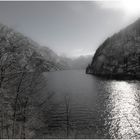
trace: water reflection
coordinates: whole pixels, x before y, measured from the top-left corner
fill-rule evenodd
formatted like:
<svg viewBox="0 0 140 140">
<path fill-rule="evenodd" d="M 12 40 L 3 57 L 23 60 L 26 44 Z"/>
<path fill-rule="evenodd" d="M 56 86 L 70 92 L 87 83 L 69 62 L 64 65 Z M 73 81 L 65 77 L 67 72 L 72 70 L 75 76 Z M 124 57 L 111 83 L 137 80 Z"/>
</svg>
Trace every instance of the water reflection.
<svg viewBox="0 0 140 140">
<path fill-rule="evenodd" d="M 53 135 L 58 134 L 62 139 L 62 133 L 64 133 L 64 138 L 68 135 L 67 132 L 67 122 L 66 124 L 67 117 L 65 100 L 65 96 L 68 96 L 70 98 L 70 102 L 69 125 L 70 125 L 69 130 L 69 136 L 72 138 L 121 138 L 125 139 L 130 138 L 140 138 L 140 82 L 136 81 L 126 81 L 104 80 L 99 78 L 91 75 L 86 75 L 84 71 L 73 71 L 67 71 L 53 72 L 47 75 L 48 82 L 47 87 L 48 92 L 52 93 L 53 92 L 56 94 L 53 98 L 54 105 L 53 109 L 49 115 L 51 116 L 49 120 L 48 126 L 51 134 L 48 135 Z M 45 98 L 46 92 L 41 96 Z"/>
<path fill-rule="evenodd" d="M 140 138 L 140 122 L 139 99 L 139 95 L 136 84 L 130 83 L 124 81 L 118 82 L 120 81 L 111 81 L 113 82 L 108 82 L 105 87 L 105 90 L 110 93 L 108 99 L 107 101 L 106 99 L 106 106 L 108 117 L 107 117 L 105 125 L 108 127 L 109 127 L 109 134 L 111 137 L 112 138 Z"/>
</svg>

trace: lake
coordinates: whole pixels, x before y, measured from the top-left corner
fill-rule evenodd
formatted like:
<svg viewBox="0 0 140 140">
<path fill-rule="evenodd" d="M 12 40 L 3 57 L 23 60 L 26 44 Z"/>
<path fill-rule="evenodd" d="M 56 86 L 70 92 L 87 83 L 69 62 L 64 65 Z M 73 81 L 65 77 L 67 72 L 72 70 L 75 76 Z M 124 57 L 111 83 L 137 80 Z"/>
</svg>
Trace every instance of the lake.
<svg viewBox="0 0 140 140">
<path fill-rule="evenodd" d="M 49 93 L 54 93 L 53 97 L 54 109 L 50 113 L 51 117 L 49 123 L 48 121 L 48 126 L 50 134 L 50 138 L 124 138 L 122 139 L 129 138 L 140 138 L 140 82 L 135 80 L 131 81 L 125 81 L 109 80 L 101 79 L 95 76 L 91 75 L 87 75 L 84 70 L 68 70 L 64 71 L 51 72 L 43 74 L 47 77 L 47 89 Z"/>
</svg>

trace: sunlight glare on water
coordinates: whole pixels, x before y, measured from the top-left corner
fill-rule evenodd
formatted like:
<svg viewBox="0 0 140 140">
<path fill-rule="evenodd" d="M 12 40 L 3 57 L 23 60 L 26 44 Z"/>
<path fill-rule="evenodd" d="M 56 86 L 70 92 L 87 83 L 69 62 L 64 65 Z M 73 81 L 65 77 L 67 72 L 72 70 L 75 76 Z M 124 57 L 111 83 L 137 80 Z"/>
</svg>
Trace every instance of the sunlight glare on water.
<svg viewBox="0 0 140 140">
<path fill-rule="evenodd" d="M 70 115 L 71 133 L 74 129 L 77 133 L 78 130 L 78 137 L 83 138 L 87 137 L 88 138 L 108 138 L 106 139 L 113 138 L 111 139 L 118 138 L 128 139 L 135 138 L 140 138 L 140 81 L 125 81 L 107 80 L 98 78 L 91 75 L 85 75 L 84 71 L 76 70 L 69 70 L 71 71 L 52 72 L 47 75 L 48 80 L 47 89 L 50 93 L 55 92 L 54 103 L 61 104 L 55 108 L 51 117 L 52 121 L 50 121 L 50 127 L 52 133 L 52 126 L 57 126 L 55 130 L 59 130 L 57 129 L 60 128 L 60 133 L 65 127 L 65 121 L 65 103 L 64 98 L 67 94 L 70 100 Z M 56 115 L 58 119 L 56 124 Z M 45 90 L 44 96 L 45 98 L 46 92 Z M 61 124 L 64 124 L 62 127 Z"/>
<path fill-rule="evenodd" d="M 134 138 L 138 137 L 139 139 L 140 126 L 140 122 L 139 117 L 140 119 L 139 104 L 139 99 L 138 95 L 139 95 L 135 89 L 135 84 L 126 82 L 124 81 L 113 81 L 107 84 L 110 84 L 106 86 L 106 88 L 110 94 L 109 97 L 109 101 L 107 104 L 107 108 L 109 115 L 108 119 L 111 120 L 108 122 L 111 122 L 109 128 L 109 132 L 112 138 Z"/>
</svg>

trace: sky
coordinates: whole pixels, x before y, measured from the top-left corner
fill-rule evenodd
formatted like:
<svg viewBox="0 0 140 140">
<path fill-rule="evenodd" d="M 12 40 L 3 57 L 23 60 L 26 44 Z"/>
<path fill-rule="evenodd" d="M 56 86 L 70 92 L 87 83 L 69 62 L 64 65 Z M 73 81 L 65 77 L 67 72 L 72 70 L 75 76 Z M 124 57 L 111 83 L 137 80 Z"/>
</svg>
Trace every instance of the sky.
<svg viewBox="0 0 140 140">
<path fill-rule="evenodd" d="M 27 1 L 21 2 L 14 2 L 10 1 L 4 2 L 0 1 L 0 22 L 20 32 L 29 37 L 38 43 L 42 46 L 46 46 L 50 48 L 54 51 L 59 55 L 64 55 L 70 57 L 77 57 L 81 55 L 89 55 L 89 54 L 93 55 L 100 44 L 102 44 L 105 39 L 136 20 L 139 16 L 140 10 L 140 4 L 139 0 L 122 0 L 120 1 L 55 1 L 31 2 Z"/>
</svg>

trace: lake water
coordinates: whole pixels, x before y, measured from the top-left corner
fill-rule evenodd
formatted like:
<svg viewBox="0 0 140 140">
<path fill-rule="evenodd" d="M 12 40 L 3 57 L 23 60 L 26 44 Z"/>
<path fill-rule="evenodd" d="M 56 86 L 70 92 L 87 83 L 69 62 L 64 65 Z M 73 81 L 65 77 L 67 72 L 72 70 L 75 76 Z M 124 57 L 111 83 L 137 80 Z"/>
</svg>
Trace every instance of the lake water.
<svg viewBox="0 0 140 140">
<path fill-rule="evenodd" d="M 45 74 L 48 80 L 47 83 L 47 89 L 49 93 L 54 93 L 53 101 L 55 105 L 54 109 L 51 113 L 51 118 L 48 124 L 48 128 L 54 137 L 59 138 L 67 137 L 70 138 L 131 138 L 140 138 L 140 81 L 126 81 L 106 80 L 98 78 L 92 75 L 87 75 L 84 70 L 68 70 L 66 71 L 61 71 L 46 73 Z"/>
</svg>

